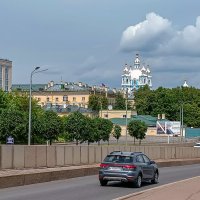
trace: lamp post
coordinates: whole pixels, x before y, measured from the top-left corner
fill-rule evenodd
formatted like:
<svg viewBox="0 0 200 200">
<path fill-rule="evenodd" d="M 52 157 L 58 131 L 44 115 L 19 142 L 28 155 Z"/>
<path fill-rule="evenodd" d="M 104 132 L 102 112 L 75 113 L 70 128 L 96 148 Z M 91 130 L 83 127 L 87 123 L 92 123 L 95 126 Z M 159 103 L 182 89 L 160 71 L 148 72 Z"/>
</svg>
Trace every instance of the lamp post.
<svg viewBox="0 0 200 200">
<path fill-rule="evenodd" d="M 126 105 L 126 141 L 125 145 L 127 148 L 127 134 L 128 136 L 127 129 L 127 108 L 128 94 L 128 90 L 126 88 L 126 97 L 125 101 Z"/>
<path fill-rule="evenodd" d="M 46 69 L 38 71 L 40 68 L 41 67 L 35 67 L 35 69 L 31 72 L 30 81 L 29 96 L 29 121 L 28 136 L 28 145 L 32 144 L 31 143 L 31 120 L 32 104 L 32 78 L 33 74 L 41 72 L 48 70 L 49 69 Z"/>
<path fill-rule="evenodd" d="M 180 109 L 180 125 L 181 129 L 180 127 L 181 131 L 180 134 L 181 138 L 181 142 L 183 142 L 183 104 L 182 102 Z"/>
</svg>

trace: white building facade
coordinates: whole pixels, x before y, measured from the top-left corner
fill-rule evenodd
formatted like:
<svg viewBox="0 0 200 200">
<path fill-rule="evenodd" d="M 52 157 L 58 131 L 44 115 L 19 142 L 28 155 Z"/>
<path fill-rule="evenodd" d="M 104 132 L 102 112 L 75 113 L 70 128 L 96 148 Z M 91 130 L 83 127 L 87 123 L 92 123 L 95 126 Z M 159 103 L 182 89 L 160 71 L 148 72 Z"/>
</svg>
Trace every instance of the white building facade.
<svg viewBox="0 0 200 200">
<path fill-rule="evenodd" d="M 147 85 L 151 88 L 150 89 L 152 88 L 152 79 L 151 72 L 148 65 L 145 67 L 143 64 L 142 66 L 139 58 L 139 54 L 136 54 L 136 57 L 134 61 L 134 65 L 132 66 L 128 66 L 126 63 L 123 70 L 122 78 L 121 87 L 124 92 L 128 92 L 128 96 L 130 97 L 133 96 L 134 92 L 135 91 L 144 86 Z"/>
<path fill-rule="evenodd" d="M 0 90 L 2 90 L 7 92 L 11 90 L 12 84 L 12 61 L 10 61 L 6 59 L 0 59 Z"/>
</svg>

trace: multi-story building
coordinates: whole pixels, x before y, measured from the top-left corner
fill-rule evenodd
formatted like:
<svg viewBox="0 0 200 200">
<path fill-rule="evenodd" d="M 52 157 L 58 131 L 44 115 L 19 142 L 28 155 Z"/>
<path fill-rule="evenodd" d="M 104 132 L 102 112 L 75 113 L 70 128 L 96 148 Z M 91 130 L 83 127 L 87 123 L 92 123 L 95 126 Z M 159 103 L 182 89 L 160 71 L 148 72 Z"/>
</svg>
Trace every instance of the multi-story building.
<svg viewBox="0 0 200 200">
<path fill-rule="evenodd" d="M 4 91 L 10 91 L 12 86 L 12 61 L 10 61 L 6 59 L 0 59 L 0 89 L 2 89 Z"/>
<path fill-rule="evenodd" d="M 109 90 L 109 89 L 105 87 L 101 87 L 93 86 L 91 87 L 86 84 L 80 83 L 82 82 L 76 83 L 62 83 L 56 84 L 52 81 L 47 84 L 38 84 L 32 85 L 32 94 L 33 98 L 37 100 L 39 105 L 50 108 L 54 107 L 65 108 L 69 107 L 74 106 L 81 108 L 88 108 L 89 96 L 93 94 L 99 95 L 102 96 L 102 95 L 107 97 L 109 105 L 114 105 L 115 103 L 115 91 Z M 12 90 L 16 90 L 20 92 L 24 92 L 28 94 L 29 90 L 29 85 L 27 84 L 25 85 L 13 85 Z"/>
<path fill-rule="evenodd" d="M 121 86 L 124 93 L 127 92 L 129 97 L 133 96 L 135 90 L 136 90 L 145 85 L 148 85 L 151 89 L 152 87 L 152 79 L 151 72 L 148 65 L 145 67 L 143 64 L 142 66 L 138 54 L 136 54 L 136 56 L 133 67 L 126 64 L 125 65 L 123 70 Z"/>
</svg>

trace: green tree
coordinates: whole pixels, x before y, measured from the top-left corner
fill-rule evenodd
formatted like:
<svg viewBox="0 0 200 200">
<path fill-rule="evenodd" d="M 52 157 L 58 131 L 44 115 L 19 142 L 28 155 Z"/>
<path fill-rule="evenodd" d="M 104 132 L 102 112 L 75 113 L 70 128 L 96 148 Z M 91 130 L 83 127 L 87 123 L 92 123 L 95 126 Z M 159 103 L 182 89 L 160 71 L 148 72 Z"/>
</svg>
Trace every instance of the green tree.
<svg viewBox="0 0 200 200">
<path fill-rule="evenodd" d="M 85 135 L 89 134 L 87 133 L 86 132 L 86 127 L 89 126 L 87 123 L 86 117 L 79 112 L 75 112 L 69 115 L 69 116 L 65 118 L 64 125 L 64 130 L 68 133 L 70 138 L 74 141 L 75 139 L 77 146 L 79 141 L 83 142 L 85 139 Z"/>
<path fill-rule="evenodd" d="M 128 99 L 124 98 L 122 94 L 119 92 L 116 94 L 116 96 L 114 108 L 116 110 L 125 110 L 126 108 L 126 100 L 127 102 L 127 108 L 128 110 L 132 109 L 130 102 L 129 103 Z"/>
<path fill-rule="evenodd" d="M 112 131 L 113 125 L 111 121 L 107 119 L 99 118 L 94 118 L 93 120 L 95 129 L 94 138 L 94 140 L 100 144 L 100 140 L 107 141 L 109 142 L 109 138 Z"/>
<path fill-rule="evenodd" d="M 38 129 L 37 132 L 41 134 L 45 140 L 49 140 L 50 142 L 51 145 L 52 143 L 52 141 L 57 139 L 59 135 L 63 133 L 63 124 L 61 119 L 62 118 L 58 116 L 57 113 L 56 113 L 52 111 L 45 111 L 39 118 L 39 120 L 37 122 Z"/>
<path fill-rule="evenodd" d="M 120 126 L 118 125 L 114 125 L 113 136 L 114 137 L 117 139 L 117 144 L 118 142 L 118 141 L 121 136 L 121 130 L 122 130 Z"/>
<path fill-rule="evenodd" d="M 121 93 L 118 92 L 116 95 L 115 103 L 114 108 L 116 110 L 125 110 L 126 108 L 126 100 Z"/>
<path fill-rule="evenodd" d="M 26 117 L 25 113 L 22 112 L 18 110 L 15 110 L 11 108 L 12 109 L 3 109 L 0 115 L 0 141 L 3 143 L 5 143 L 8 136 L 12 136 L 14 139 L 16 144 L 17 143 L 23 143 L 23 144 L 27 143 L 28 139 L 28 130 L 26 125 L 28 121 Z"/>
<path fill-rule="evenodd" d="M 92 118 L 86 116 L 85 119 L 85 126 L 83 127 L 84 129 L 82 130 L 81 137 L 81 142 L 87 142 L 89 146 L 90 143 L 95 141 L 94 139 L 95 125 L 93 119 L 90 119 Z"/>
<path fill-rule="evenodd" d="M 147 130 L 147 125 L 143 122 L 139 120 L 134 120 L 130 121 L 127 128 L 130 136 L 134 137 L 134 145 L 135 143 L 135 139 L 139 139 L 139 144 L 141 144 L 141 140 L 145 138 L 145 134 Z"/>
<path fill-rule="evenodd" d="M 8 93 L 5 92 L 0 89 L 0 112 L 1 114 L 1 110 L 7 108 L 8 106 L 8 101 L 9 97 Z"/>
<path fill-rule="evenodd" d="M 94 111 L 98 112 L 102 109 L 107 109 L 108 105 L 108 100 L 105 96 L 91 95 L 89 97 L 88 108 L 92 109 Z"/>
</svg>

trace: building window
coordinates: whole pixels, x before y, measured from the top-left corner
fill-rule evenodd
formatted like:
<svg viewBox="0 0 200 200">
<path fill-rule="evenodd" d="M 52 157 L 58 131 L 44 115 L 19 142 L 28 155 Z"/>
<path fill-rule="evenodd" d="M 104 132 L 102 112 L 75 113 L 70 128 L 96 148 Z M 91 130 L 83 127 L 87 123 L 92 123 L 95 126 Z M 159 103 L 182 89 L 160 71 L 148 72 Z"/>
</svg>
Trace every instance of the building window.
<svg viewBox="0 0 200 200">
<path fill-rule="evenodd" d="M 49 102 L 49 97 L 46 98 L 47 102 Z"/>
<path fill-rule="evenodd" d="M 64 96 L 63 97 L 63 101 L 68 101 L 68 96 L 66 95 Z"/>
<path fill-rule="evenodd" d="M 123 118 L 126 118 L 126 115 L 123 115 Z"/>
<path fill-rule="evenodd" d="M 85 101 L 85 97 L 82 97 L 82 101 Z"/>
<path fill-rule="evenodd" d="M 76 101 L 76 97 L 73 97 L 73 101 Z"/>
<path fill-rule="evenodd" d="M 59 99 L 60 98 L 56 97 L 56 101 L 59 101 Z"/>
<path fill-rule="evenodd" d="M 107 118 L 108 118 L 108 114 L 104 114 L 104 117 Z"/>
</svg>

